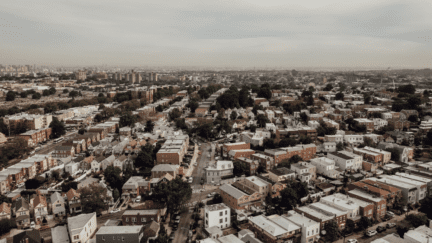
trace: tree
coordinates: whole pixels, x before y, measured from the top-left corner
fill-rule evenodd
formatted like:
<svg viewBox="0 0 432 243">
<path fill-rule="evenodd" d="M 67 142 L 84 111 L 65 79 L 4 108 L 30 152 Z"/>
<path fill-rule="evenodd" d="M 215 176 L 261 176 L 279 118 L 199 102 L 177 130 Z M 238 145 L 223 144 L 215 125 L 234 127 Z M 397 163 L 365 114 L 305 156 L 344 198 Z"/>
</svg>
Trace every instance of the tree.
<svg viewBox="0 0 432 243">
<path fill-rule="evenodd" d="M 5 235 L 3 234 L 9 233 L 13 226 L 12 221 L 8 219 L 1 219 L 0 222 L 0 235 Z"/>
<path fill-rule="evenodd" d="M 144 169 L 145 168 L 152 168 L 154 165 L 154 161 L 151 154 L 148 153 L 144 151 L 140 151 L 136 158 L 135 157 L 135 162 L 134 164 L 136 167 Z"/>
<path fill-rule="evenodd" d="M 345 225 L 346 231 L 348 234 L 352 232 L 353 232 L 353 231 L 355 228 L 355 224 L 353 220 L 351 219 L 347 219 L 346 222 L 346 227 Z"/>
<path fill-rule="evenodd" d="M 60 122 L 57 117 L 53 117 L 52 120 L 51 124 L 48 126 L 52 129 L 51 138 L 58 138 L 66 134 L 66 129 L 64 124 L 61 120 Z"/>
<path fill-rule="evenodd" d="M 233 167 L 234 165 L 233 172 L 234 176 L 238 176 L 237 177 L 244 175 L 248 175 L 249 173 L 247 165 L 238 161 L 234 161 L 236 162 L 233 162 Z"/>
<path fill-rule="evenodd" d="M 269 99 L 272 97 L 272 93 L 270 89 L 266 87 L 261 87 L 257 95 L 257 96 L 262 98 Z"/>
<path fill-rule="evenodd" d="M 324 229 L 326 232 L 325 237 L 328 241 L 333 242 L 339 239 L 340 233 L 339 227 L 336 221 L 335 220 L 331 220 L 331 221 L 325 224 Z"/>
<path fill-rule="evenodd" d="M 8 91 L 6 95 L 6 101 L 14 101 L 16 96 L 15 92 L 11 91 Z"/>
<path fill-rule="evenodd" d="M 416 89 L 414 85 L 408 84 L 410 85 L 406 85 L 400 86 L 397 88 L 397 92 L 402 93 L 410 94 L 414 94 Z"/>
<path fill-rule="evenodd" d="M 429 220 L 427 216 L 426 215 L 416 214 L 410 214 L 405 217 L 405 218 L 412 226 L 416 228 L 422 225 L 428 225 Z"/>
<path fill-rule="evenodd" d="M 428 218 L 432 219 L 432 195 L 429 195 L 423 199 L 420 203 L 421 207 L 420 205 L 419 211 L 425 214 Z"/>
<path fill-rule="evenodd" d="M 50 94 L 49 90 L 44 90 L 42 94 L 44 96 L 49 96 Z"/>
<path fill-rule="evenodd" d="M 396 148 L 390 148 L 386 149 L 387 152 L 391 152 L 391 160 L 395 161 L 399 161 L 400 159 L 400 151 Z"/>
<path fill-rule="evenodd" d="M 190 109 L 192 113 L 195 113 L 195 111 L 199 106 L 198 102 L 194 101 L 190 101 L 189 104 L 188 103 Z"/>
<path fill-rule="evenodd" d="M 107 182 L 112 188 L 118 188 L 120 191 L 123 185 L 123 180 L 121 176 L 122 171 L 120 168 L 112 166 L 108 166 L 104 172 L 104 175 Z"/>
<path fill-rule="evenodd" d="M 192 189 L 188 183 L 179 178 L 170 181 L 166 183 L 161 183 L 156 186 L 153 192 L 153 197 L 154 201 L 163 204 L 167 207 L 167 212 L 171 213 L 177 210 L 182 205 L 191 198 L 192 193 Z"/>
<path fill-rule="evenodd" d="M 357 224 L 357 225 L 360 230 L 364 230 L 368 228 L 372 223 L 370 219 L 368 217 L 362 216 Z"/>
<path fill-rule="evenodd" d="M 24 91 L 20 93 L 20 97 L 23 98 L 27 98 L 28 94 L 28 93 Z"/>
<path fill-rule="evenodd" d="M 326 91 L 331 91 L 333 88 L 332 84 L 328 83 L 330 84 L 327 84 L 323 90 Z"/>
<path fill-rule="evenodd" d="M 64 89 L 63 92 L 65 94 L 69 93 L 69 90 L 68 89 Z"/>
<path fill-rule="evenodd" d="M 134 127 L 135 123 L 137 119 L 131 112 L 126 112 L 125 114 L 120 117 L 119 126 L 120 127 L 126 127 L 124 126 Z"/>
<path fill-rule="evenodd" d="M 169 116 L 172 121 L 177 119 L 178 117 L 179 119 L 182 113 L 178 110 L 180 109 L 176 108 L 172 110 L 169 114 Z"/>
<path fill-rule="evenodd" d="M 236 120 L 237 116 L 237 113 L 234 111 L 232 111 L 230 115 L 230 119 L 232 120 Z"/>
<path fill-rule="evenodd" d="M 39 99 L 43 96 L 41 94 L 36 92 L 36 94 L 35 92 L 32 96 L 32 99 Z"/>
<path fill-rule="evenodd" d="M 338 142 L 336 145 L 336 150 L 339 151 L 346 149 L 345 148 L 343 143 L 342 142 Z"/>
<path fill-rule="evenodd" d="M 403 238 L 405 233 L 409 231 L 408 227 L 397 225 L 396 227 L 396 231 L 398 235 L 402 238 Z"/>
<path fill-rule="evenodd" d="M 79 94 L 79 92 L 74 90 L 68 93 L 70 94 L 68 96 L 72 98 L 74 98 L 78 96 Z"/>
<path fill-rule="evenodd" d="M 78 134 L 83 135 L 87 130 L 84 128 L 82 128 L 78 130 Z"/>
<path fill-rule="evenodd" d="M 292 138 L 287 137 L 283 138 L 279 143 L 279 146 L 282 147 L 288 147 L 297 145 L 297 140 L 296 140 Z"/>
<path fill-rule="evenodd" d="M 256 119 L 257 119 L 257 123 L 259 127 L 265 127 L 266 123 L 269 123 L 269 121 L 267 117 L 262 114 L 259 114 Z"/>
<path fill-rule="evenodd" d="M 102 121 L 103 119 L 102 115 L 99 113 L 95 115 L 94 120 L 94 121 L 98 123 Z"/>
<path fill-rule="evenodd" d="M 335 96 L 335 100 L 343 100 L 344 98 L 344 94 L 341 92 L 337 93 Z"/>
<path fill-rule="evenodd" d="M 36 189 L 40 187 L 45 181 L 45 178 L 41 177 L 42 176 L 38 176 L 33 179 L 30 179 L 25 182 L 25 187 L 27 190 L 32 189 Z"/>
<path fill-rule="evenodd" d="M 223 202 L 222 196 L 219 194 L 215 194 L 212 200 L 213 205 L 214 204 L 218 204 Z"/>
<path fill-rule="evenodd" d="M 68 182 L 64 182 L 61 186 L 62 193 L 63 192 L 67 192 L 71 189 L 77 190 L 78 183 L 74 181 L 70 181 Z"/>
<path fill-rule="evenodd" d="M 153 121 L 149 120 L 146 122 L 146 125 L 144 131 L 147 132 L 152 133 L 154 128 L 154 124 Z"/>
<path fill-rule="evenodd" d="M 53 172 L 52 170 L 51 177 L 53 178 L 57 181 L 59 181 L 61 179 L 60 176 L 60 172 L 58 170 L 54 170 Z"/>
<path fill-rule="evenodd" d="M 413 122 L 418 122 L 418 116 L 416 115 L 411 115 L 408 117 L 408 121 Z"/>
<path fill-rule="evenodd" d="M 107 193 L 107 188 L 106 188 L 99 184 L 92 184 L 77 190 L 80 194 L 80 198 L 83 212 L 88 213 L 97 212 L 98 215 L 102 213 L 102 211 L 108 209 L 108 202 L 112 199 Z"/>
</svg>

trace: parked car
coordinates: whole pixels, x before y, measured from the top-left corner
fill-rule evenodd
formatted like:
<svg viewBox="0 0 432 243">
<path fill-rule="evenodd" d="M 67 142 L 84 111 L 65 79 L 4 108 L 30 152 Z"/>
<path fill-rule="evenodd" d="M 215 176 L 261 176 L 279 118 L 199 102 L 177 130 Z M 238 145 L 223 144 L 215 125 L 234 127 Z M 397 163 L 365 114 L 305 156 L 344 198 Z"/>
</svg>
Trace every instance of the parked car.
<svg viewBox="0 0 432 243">
<path fill-rule="evenodd" d="M 113 209 L 115 210 L 111 210 L 110 213 L 110 214 L 114 214 L 115 213 L 120 212 L 120 209 Z"/>
<path fill-rule="evenodd" d="M 387 215 L 391 217 L 394 217 L 395 215 L 395 213 L 390 211 L 387 211 L 386 214 Z"/>
<path fill-rule="evenodd" d="M 188 179 L 188 183 L 192 183 L 193 181 L 193 177 L 189 177 Z"/>
<path fill-rule="evenodd" d="M 368 230 L 365 235 L 370 237 L 376 235 L 377 233 L 377 231 L 373 230 Z"/>
<path fill-rule="evenodd" d="M 357 239 L 349 239 L 348 238 L 347 243 L 357 243 L 358 242 Z"/>
<path fill-rule="evenodd" d="M 208 193 L 207 198 L 211 198 L 212 196 L 213 195 L 209 194 Z"/>
<path fill-rule="evenodd" d="M 396 226 L 396 224 L 394 223 L 387 223 L 386 226 L 388 228 L 392 228 Z"/>
<path fill-rule="evenodd" d="M 137 196 L 135 200 L 136 204 L 137 203 L 141 202 L 141 196 Z"/>
<path fill-rule="evenodd" d="M 35 229 L 35 225 L 36 226 L 34 221 L 32 221 L 30 225 L 31 230 L 32 229 Z"/>
<path fill-rule="evenodd" d="M 378 226 L 376 229 L 377 232 L 379 233 L 383 232 L 387 230 L 387 228 L 382 226 Z"/>
</svg>

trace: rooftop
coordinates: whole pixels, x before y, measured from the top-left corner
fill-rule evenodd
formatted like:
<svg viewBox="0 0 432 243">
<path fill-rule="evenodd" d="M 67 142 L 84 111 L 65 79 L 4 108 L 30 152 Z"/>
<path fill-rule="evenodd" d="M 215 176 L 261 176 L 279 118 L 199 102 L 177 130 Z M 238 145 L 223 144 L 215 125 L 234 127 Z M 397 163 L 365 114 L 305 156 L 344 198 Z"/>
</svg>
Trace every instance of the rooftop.
<svg viewBox="0 0 432 243">
<path fill-rule="evenodd" d="M 139 234 L 143 226 L 141 225 L 138 226 L 101 226 L 96 234 L 96 235 L 103 234 L 105 235 L 110 234 Z"/>
</svg>

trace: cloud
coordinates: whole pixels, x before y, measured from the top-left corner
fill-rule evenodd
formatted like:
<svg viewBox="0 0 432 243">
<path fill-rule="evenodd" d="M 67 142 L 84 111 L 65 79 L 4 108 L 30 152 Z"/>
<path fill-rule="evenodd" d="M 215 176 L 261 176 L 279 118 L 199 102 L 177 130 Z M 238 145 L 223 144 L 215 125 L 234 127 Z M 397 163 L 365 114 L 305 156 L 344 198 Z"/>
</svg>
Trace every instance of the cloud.
<svg viewBox="0 0 432 243">
<path fill-rule="evenodd" d="M 404 65 L 420 66 L 431 62 L 430 55 L 432 31 L 432 18 L 426 11 L 431 8 L 432 2 L 419 0 L 401 1 L 378 1 L 304 0 L 293 4 L 288 1 L 228 0 L 215 1 L 167 0 L 157 2 L 147 1 L 113 1 L 109 0 L 71 1 L 40 0 L 36 1 L 8 1 L 0 3 L 0 51 L 5 54 L 0 57 L 0 63 L 53 63 L 67 65 L 91 65 L 95 64 L 130 65 L 164 65 L 253 66 L 314 66 L 326 63 L 333 65 L 361 66 L 365 63 L 376 63 L 385 67 L 391 64 L 400 65 L 406 59 Z"/>
</svg>

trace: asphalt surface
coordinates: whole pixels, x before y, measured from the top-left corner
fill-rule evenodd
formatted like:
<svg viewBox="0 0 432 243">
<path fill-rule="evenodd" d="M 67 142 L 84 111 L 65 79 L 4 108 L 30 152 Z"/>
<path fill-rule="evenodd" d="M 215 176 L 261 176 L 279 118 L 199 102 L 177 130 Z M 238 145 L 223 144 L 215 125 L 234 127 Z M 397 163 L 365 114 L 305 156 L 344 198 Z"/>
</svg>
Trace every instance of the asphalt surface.
<svg viewBox="0 0 432 243">
<path fill-rule="evenodd" d="M 41 150 L 37 151 L 36 154 L 46 154 L 54 150 L 56 147 L 61 145 L 61 142 L 57 143 L 54 143 L 54 139 L 51 140 L 46 143 L 48 144 L 43 145 Z M 72 131 L 74 132 L 68 132 L 64 137 L 64 141 L 70 138 L 75 136 L 77 133 L 77 131 Z"/>
</svg>

